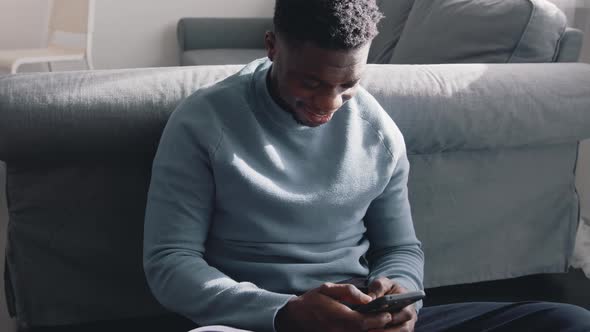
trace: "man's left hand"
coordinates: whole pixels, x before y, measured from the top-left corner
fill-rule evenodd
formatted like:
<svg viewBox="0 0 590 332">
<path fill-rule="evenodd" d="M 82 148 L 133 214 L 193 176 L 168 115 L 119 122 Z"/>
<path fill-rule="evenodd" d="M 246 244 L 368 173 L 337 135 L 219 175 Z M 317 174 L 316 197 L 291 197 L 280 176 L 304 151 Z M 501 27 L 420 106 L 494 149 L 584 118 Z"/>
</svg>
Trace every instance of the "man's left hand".
<svg viewBox="0 0 590 332">
<path fill-rule="evenodd" d="M 415 324 L 418 319 L 414 303 L 399 311 L 391 312 L 392 320 L 384 329 L 370 330 L 373 332 L 413 332 Z M 381 277 L 376 279 L 369 285 L 368 290 L 369 291 L 368 295 L 375 299 L 386 295 L 407 293 L 408 291 L 404 287 L 385 277 Z"/>
</svg>

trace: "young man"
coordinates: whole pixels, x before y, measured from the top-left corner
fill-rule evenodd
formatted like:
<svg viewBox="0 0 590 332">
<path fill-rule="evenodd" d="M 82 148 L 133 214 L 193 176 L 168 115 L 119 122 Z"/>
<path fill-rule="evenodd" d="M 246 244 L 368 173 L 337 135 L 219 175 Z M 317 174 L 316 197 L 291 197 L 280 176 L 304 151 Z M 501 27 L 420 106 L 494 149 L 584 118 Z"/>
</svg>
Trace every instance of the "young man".
<svg viewBox="0 0 590 332">
<path fill-rule="evenodd" d="M 198 91 L 179 106 L 167 124 L 154 162 L 145 220 L 144 266 L 148 282 L 156 298 L 165 306 L 190 318 L 200 325 L 222 324 L 257 331 L 411 331 L 415 328 L 430 331 L 449 329 L 470 330 L 528 326 L 533 316 L 541 326 L 549 326 L 551 319 L 562 327 L 589 315 L 583 308 L 545 304 L 464 304 L 421 309 L 419 318 L 420 302 L 393 313 L 362 314 L 341 303 L 362 304 L 384 295 L 422 289 L 423 253 L 413 227 L 407 192 L 409 165 L 401 132 L 375 99 L 358 84 L 366 64 L 369 47 L 381 15 L 373 0 L 276 0 L 275 30 L 265 36 L 268 58 L 252 62 L 237 74 L 215 85 Z M 366 280 L 367 293 L 361 292 L 354 278 Z"/>
</svg>

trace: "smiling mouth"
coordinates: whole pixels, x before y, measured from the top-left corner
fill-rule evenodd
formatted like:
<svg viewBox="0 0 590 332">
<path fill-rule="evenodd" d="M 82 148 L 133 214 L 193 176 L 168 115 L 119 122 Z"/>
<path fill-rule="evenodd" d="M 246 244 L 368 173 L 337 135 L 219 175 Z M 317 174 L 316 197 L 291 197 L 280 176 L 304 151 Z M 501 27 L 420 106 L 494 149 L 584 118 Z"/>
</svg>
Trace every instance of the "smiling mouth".
<svg viewBox="0 0 590 332">
<path fill-rule="evenodd" d="M 325 116 L 330 115 L 335 113 L 336 111 L 321 112 L 310 110 L 306 108 L 305 111 L 317 116 Z"/>
<path fill-rule="evenodd" d="M 331 120 L 333 116 L 337 110 L 331 111 L 326 112 L 313 110 L 307 105 L 303 101 L 297 100 L 295 103 L 295 107 L 298 111 L 300 117 L 302 118 L 297 121 L 305 125 L 315 127 L 326 123 Z"/>
<path fill-rule="evenodd" d="M 326 123 L 331 120 L 331 119 L 335 112 L 330 112 L 322 113 L 314 112 L 304 107 L 302 108 L 301 108 L 306 124 L 312 126 L 318 126 Z"/>
</svg>

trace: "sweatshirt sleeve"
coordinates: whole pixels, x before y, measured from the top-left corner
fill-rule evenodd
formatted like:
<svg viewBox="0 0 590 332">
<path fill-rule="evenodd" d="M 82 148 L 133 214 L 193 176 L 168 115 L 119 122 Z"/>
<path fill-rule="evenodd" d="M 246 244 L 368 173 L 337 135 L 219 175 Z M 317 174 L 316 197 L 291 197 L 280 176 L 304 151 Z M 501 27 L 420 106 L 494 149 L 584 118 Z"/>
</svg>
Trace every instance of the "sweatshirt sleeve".
<svg viewBox="0 0 590 332">
<path fill-rule="evenodd" d="M 214 208 L 215 184 L 211 163 L 211 159 L 222 139 L 222 132 L 204 103 L 197 112 L 191 111 L 191 103 L 185 103 L 174 112 L 166 126 L 152 166 L 152 174 L 147 201 L 144 230 L 144 269 L 148 284 L 156 299 L 165 307 L 189 318 L 200 325 L 227 325 L 255 331 L 274 331 L 274 319 L 276 314 L 293 296 L 264 290 L 251 283 L 234 281 L 214 267 L 210 266 L 205 259 L 205 244 Z"/>
<path fill-rule="evenodd" d="M 385 276 L 395 281 L 410 291 L 423 290 L 423 279 L 424 257 L 420 242 L 415 235 L 408 196 L 408 190 L 407 186 L 409 170 L 409 162 L 404 148 L 397 159 L 393 173 L 384 191 L 370 204 L 365 219 L 370 246 L 367 256 L 370 271 L 368 281 L 372 281 L 378 277 Z M 422 305 L 421 300 L 416 306 L 419 310 Z"/>
</svg>

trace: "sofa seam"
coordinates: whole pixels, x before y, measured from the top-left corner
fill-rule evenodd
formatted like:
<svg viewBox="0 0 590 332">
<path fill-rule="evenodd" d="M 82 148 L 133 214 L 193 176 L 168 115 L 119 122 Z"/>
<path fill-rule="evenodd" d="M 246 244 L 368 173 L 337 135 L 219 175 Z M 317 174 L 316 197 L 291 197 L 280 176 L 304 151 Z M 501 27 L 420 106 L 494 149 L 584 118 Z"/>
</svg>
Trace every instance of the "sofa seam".
<svg viewBox="0 0 590 332">
<path fill-rule="evenodd" d="M 561 44 L 566 35 L 567 27 L 567 23 L 566 26 L 562 27 L 560 34 L 560 36 L 557 41 L 556 44 L 555 48 L 553 53 L 552 62 L 557 62 L 559 58 L 561 55 Z"/>
<path fill-rule="evenodd" d="M 533 19 L 536 14 L 537 9 L 535 4 L 533 0 L 527 0 L 531 5 L 532 8 L 531 13 L 528 19 L 525 27 L 521 35 L 519 40 L 513 50 L 510 56 L 507 60 L 506 63 L 511 63 L 515 55 L 518 51 L 530 27 L 531 23 Z"/>
<path fill-rule="evenodd" d="M 565 259 L 565 265 L 564 269 L 567 271 L 572 264 L 573 258 L 575 251 L 575 247 L 577 232 L 580 226 L 581 221 L 581 199 L 580 195 L 576 186 L 575 180 L 578 163 L 580 155 L 580 141 L 578 141 L 576 147 L 576 154 L 574 159 L 572 172 L 573 184 L 573 192 L 575 199 L 572 201 L 575 205 L 574 209 L 570 209 L 570 220 L 572 214 L 575 214 L 574 219 L 575 217 L 574 228 L 570 221 L 569 227 L 569 231 L 567 235 L 572 236 L 573 234 L 574 241 L 568 245 L 567 251 Z M 566 238 L 565 241 L 567 243 L 568 238 Z"/>
<path fill-rule="evenodd" d="M 186 37 L 185 28 L 185 24 L 186 24 L 183 18 L 182 17 L 179 21 L 177 28 L 177 40 L 179 44 L 178 46 L 182 52 L 186 51 L 185 47 L 186 43 L 185 39 Z"/>
</svg>

